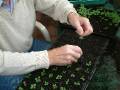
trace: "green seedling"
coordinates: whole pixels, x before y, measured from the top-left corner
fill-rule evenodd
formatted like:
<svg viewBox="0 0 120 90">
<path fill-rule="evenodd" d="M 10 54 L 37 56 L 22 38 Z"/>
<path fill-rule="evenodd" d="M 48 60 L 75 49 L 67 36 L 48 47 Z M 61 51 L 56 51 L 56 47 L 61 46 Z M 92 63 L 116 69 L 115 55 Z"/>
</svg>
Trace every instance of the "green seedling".
<svg viewBox="0 0 120 90">
<path fill-rule="evenodd" d="M 67 79 L 66 84 L 67 86 L 69 82 L 69 79 Z"/>
<path fill-rule="evenodd" d="M 36 84 L 31 84 L 30 88 L 31 90 L 36 89 Z"/>
<path fill-rule="evenodd" d="M 83 75 L 80 79 L 83 81 L 85 81 L 85 77 Z"/>
<path fill-rule="evenodd" d="M 49 76 L 49 78 L 52 78 L 53 77 L 53 73 L 50 73 Z"/>
<path fill-rule="evenodd" d="M 74 70 L 79 71 L 82 69 L 79 67 L 78 67 Z"/>
<path fill-rule="evenodd" d="M 53 89 L 56 89 L 58 87 L 56 86 L 58 85 L 54 84 L 52 85 Z"/>
<path fill-rule="evenodd" d="M 79 82 L 74 82 L 74 85 L 79 86 L 80 86 L 80 82 L 78 81 Z"/>
<path fill-rule="evenodd" d="M 70 68 L 71 66 L 72 65 L 67 65 L 67 68 Z"/>
<path fill-rule="evenodd" d="M 44 69 L 41 73 L 41 76 L 44 76 L 46 74 Z"/>
<path fill-rule="evenodd" d="M 62 77 L 62 75 L 57 75 L 56 79 L 61 79 Z"/>
<path fill-rule="evenodd" d="M 74 79 L 75 75 L 76 74 L 71 74 L 71 78 L 72 76 Z"/>
<path fill-rule="evenodd" d="M 91 66 L 92 64 L 92 62 L 90 61 L 86 63 L 86 66 Z"/>
<path fill-rule="evenodd" d="M 40 90 L 45 90 L 42 86 Z"/>
<path fill-rule="evenodd" d="M 60 90 L 66 90 L 66 88 L 64 87 L 60 87 Z"/>
<path fill-rule="evenodd" d="M 49 84 L 46 80 L 44 84 L 46 86 Z"/>
<path fill-rule="evenodd" d="M 81 39 L 81 40 L 85 38 L 81 36 L 78 38 Z"/>
<path fill-rule="evenodd" d="M 21 87 L 19 87 L 18 90 L 25 90 Z"/>
<path fill-rule="evenodd" d="M 36 77 L 38 78 L 35 78 L 36 83 L 40 82 L 41 81 L 40 77 Z"/>
</svg>

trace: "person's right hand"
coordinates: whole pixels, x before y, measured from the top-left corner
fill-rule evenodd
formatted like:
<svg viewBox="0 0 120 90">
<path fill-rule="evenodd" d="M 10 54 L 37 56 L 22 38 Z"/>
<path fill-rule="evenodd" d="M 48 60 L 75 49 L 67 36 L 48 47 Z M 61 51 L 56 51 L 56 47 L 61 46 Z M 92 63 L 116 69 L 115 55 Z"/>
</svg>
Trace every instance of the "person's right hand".
<svg viewBox="0 0 120 90">
<path fill-rule="evenodd" d="M 48 51 L 48 54 L 50 65 L 56 65 L 61 66 L 69 64 L 72 64 L 73 62 L 77 62 L 78 58 L 80 58 L 82 54 L 82 51 L 80 47 L 73 45 L 66 45 L 56 48 L 53 49 Z"/>
</svg>

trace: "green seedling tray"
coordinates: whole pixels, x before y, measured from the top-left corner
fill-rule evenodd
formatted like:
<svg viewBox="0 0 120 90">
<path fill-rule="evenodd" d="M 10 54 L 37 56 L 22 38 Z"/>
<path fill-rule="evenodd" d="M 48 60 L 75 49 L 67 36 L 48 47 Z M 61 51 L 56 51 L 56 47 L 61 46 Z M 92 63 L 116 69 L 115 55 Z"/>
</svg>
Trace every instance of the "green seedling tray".
<svg viewBox="0 0 120 90">
<path fill-rule="evenodd" d="M 70 2 L 76 5 L 79 4 L 92 5 L 101 5 L 106 3 L 106 0 L 69 0 Z"/>
</svg>

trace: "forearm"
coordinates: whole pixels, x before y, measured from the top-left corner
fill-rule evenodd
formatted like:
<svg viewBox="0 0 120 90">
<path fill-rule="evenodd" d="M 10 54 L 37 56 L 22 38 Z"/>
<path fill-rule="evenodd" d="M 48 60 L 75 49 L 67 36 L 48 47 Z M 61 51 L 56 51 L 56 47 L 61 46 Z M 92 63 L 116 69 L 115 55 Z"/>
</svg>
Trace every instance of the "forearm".
<svg viewBox="0 0 120 90">
<path fill-rule="evenodd" d="M 0 52 L 0 75 L 10 75 L 25 74 L 41 68 L 48 68 L 49 66 L 48 54 L 47 51 L 36 52 L 26 53 L 20 53 L 16 52 L 16 53 L 9 52 L 3 51 L 5 52 L 1 51 Z"/>
<path fill-rule="evenodd" d="M 51 0 L 53 1 L 49 0 L 36 0 L 36 10 L 41 11 L 43 13 L 48 15 L 52 17 L 53 19 L 58 20 L 62 23 L 67 23 L 68 21 L 67 22 L 67 17 L 70 12 L 72 12 L 76 13 L 76 11 L 73 7 L 73 4 L 70 3 L 66 0 Z"/>
</svg>

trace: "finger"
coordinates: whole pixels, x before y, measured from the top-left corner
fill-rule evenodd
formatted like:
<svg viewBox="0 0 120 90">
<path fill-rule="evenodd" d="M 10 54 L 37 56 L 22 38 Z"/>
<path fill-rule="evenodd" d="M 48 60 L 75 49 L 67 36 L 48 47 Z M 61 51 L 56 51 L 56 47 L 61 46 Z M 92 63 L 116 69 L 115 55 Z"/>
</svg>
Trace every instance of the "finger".
<svg viewBox="0 0 120 90">
<path fill-rule="evenodd" d="M 81 53 L 76 52 L 73 50 L 72 49 L 69 53 L 70 56 L 71 54 L 74 58 L 78 59 L 79 57 L 80 59 Z"/>
<path fill-rule="evenodd" d="M 76 32 L 80 35 L 84 34 L 83 33 L 83 30 L 81 26 L 81 24 L 79 20 L 79 18 L 75 18 L 75 20 L 72 20 L 74 21 L 70 24 L 75 28 L 76 28 Z M 77 15 L 77 17 L 78 17 L 78 16 Z"/>
<path fill-rule="evenodd" d="M 81 51 L 80 47 L 72 45 L 67 45 L 65 46 L 66 48 L 63 53 L 65 55 L 71 55 L 76 58 L 80 58 L 80 57 L 82 54 L 82 49 Z"/>
<path fill-rule="evenodd" d="M 76 29 L 76 33 L 77 33 L 82 36 L 84 33 L 84 32 L 83 28 L 79 25 Z"/>
<path fill-rule="evenodd" d="M 83 54 L 82 49 L 78 46 L 74 45 L 70 45 L 71 47 L 70 48 L 77 53 L 82 55 Z"/>
<path fill-rule="evenodd" d="M 71 60 L 66 60 L 66 64 L 72 64 L 74 62 Z"/>
<path fill-rule="evenodd" d="M 81 54 L 82 55 L 83 54 L 82 49 L 78 46 L 73 46 L 72 49 L 76 52 Z"/>
<path fill-rule="evenodd" d="M 65 60 L 62 60 L 61 64 L 58 64 L 61 66 L 70 64 L 74 63 L 70 60 L 63 59 Z"/>
<path fill-rule="evenodd" d="M 85 30 L 84 34 L 82 35 L 84 36 L 91 35 L 89 34 L 93 33 L 93 31 L 88 25 L 89 28 Z"/>
<path fill-rule="evenodd" d="M 90 35 L 93 31 L 93 29 L 89 21 L 88 20 L 84 21 L 83 25 L 82 26 L 82 27 L 84 31 L 83 37 L 84 36 Z"/>
<path fill-rule="evenodd" d="M 73 62 L 77 62 L 77 59 L 71 55 L 66 55 L 65 57 L 65 61 L 66 60 Z"/>
<path fill-rule="evenodd" d="M 73 64 L 71 63 L 76 62 L 75 58 L 70 55 L 60 55 L 59 57 L 59 61 L 60 65 L 59 63 L 60 67 L 62 65 Z"/>
</svg>

